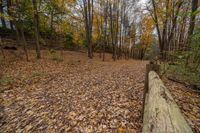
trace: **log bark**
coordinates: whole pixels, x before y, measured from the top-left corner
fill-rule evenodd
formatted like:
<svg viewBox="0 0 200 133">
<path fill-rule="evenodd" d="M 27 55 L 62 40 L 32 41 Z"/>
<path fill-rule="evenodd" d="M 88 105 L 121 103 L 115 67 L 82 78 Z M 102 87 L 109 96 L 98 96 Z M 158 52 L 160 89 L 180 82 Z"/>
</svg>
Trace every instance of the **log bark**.
<svg viewBox="0 0 200 133">
<path fill-rule="evenodd" d="M 146 94 L 145 102 L 145 106 L 143 120 L 143 128 L 142 132 L 145 133 L 192 133 L 191 129 L 187 123 L 184 117 L 181 113 L 177 105 L 173 99 L 170 93 L 164 85 L 160 78 L 159 77 L 156 72 L 152 71 L 150 71 L 148 75 L 149 82 L 148 83 L 148 91 Z"/>
<path fill-rule="evenodd" d="M 148 75 L 150 71 L 154 71 L 159 74 L 160 72 L 160 66 L 156 64 L 148 64 L 147 63 L 146 68 L 145 83 L 143 84 L 145 84 L 144 88 L 143 99 L 143 107 L 142 114 L 144 114 L 145 102 L 146 95 L 148 92 L 148 84 L 149 78 L 148 80 Z"/>
</svg>

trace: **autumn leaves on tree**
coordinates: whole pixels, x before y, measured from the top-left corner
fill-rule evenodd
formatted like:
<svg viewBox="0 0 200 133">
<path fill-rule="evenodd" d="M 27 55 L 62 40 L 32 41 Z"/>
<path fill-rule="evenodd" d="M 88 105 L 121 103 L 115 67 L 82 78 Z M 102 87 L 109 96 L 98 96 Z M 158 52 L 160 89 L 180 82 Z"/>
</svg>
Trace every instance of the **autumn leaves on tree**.
<svg viewBox="0 0 200 133">
<path fill-rule="evenodd" d="M 162 58 L 166 58 L 166 55 L 168 51 L 181 50 L 187 49 L 189 46 L 187 39 L 193 34 L 195 23 L 195 19 L 196 13 L 195 13 L 198 7 L 198 0 L 187 1 L 187 2 L 183 0 L 171 1 L 173 0 L 160 1 L 152 0 L 153 9 L 151 13 L 152 16 L 155 22 L 157 32 L 158 36 L 160 51 Z M 190 18 L 186 17 L 189 12 L 190 14 Z M 190 20 L 189 27 L 187 21 L 189 18 L 189 22 Z M 190 6 L 192 7 L 190 11 Z"/>
<path fill-rule="evenodd" d="M 152 51 L 152 46 L 157 45 L 157 47 L 162 59 L 167 59 L 167 56 L 177 51 L 181 51 L 190 50 L 193 33 L 197 31 L 197 24 L 198 6 L 198 0 L 185 1 L 183 0 L 150 0 L 142 5 L 140 1 L 124 0 L 72 0 L 68 1 L 58 0 L 47 1 L 29 0 L 25 1 L 17 0 L 1 0 L 0 4 L 1 20 L 1 24 L 3 28 L 16 32 L 16 38 L 19 44 L 23 44 L 24 52 L 27 60 L 29 59 L 27 49 L 30 36 L 34 37 L 36 53 L 38 59 L 42 58 L 40 50 L 44 45 L 48 45 L 52 47 L 72 48 L 76 49 L 81 48 L 87 48 L 88 57 L 92 58 L 97 51 L 104 62 L 105 58 L 105 53 L 111 53 L 114 61 L 123 58 L 139 58 L 141 59 L 148 58 L 149 51 Z"/>
</svg>

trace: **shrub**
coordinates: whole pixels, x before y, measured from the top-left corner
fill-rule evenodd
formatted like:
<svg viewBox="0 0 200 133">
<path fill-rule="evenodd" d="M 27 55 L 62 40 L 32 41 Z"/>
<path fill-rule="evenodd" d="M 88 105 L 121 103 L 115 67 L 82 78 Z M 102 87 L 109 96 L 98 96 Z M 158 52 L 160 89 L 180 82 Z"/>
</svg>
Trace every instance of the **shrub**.
<svg viewBox="0 0 200 133">
<path fill-rule="evenodd" d="M 73 42 L 73 37 L 72 33 L 67 33 L 65 36 L 65 46 L 64 47 L 68 49 L 73 47 L 74 43 Z"/>
</svg>

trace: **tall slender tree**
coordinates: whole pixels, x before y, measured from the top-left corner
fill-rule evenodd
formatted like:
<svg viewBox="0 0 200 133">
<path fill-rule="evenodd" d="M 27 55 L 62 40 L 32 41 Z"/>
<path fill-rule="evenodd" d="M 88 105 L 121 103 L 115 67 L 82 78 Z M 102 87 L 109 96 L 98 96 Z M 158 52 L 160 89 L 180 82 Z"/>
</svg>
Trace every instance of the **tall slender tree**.
<svg viewBox="0 0 200 133">
<path fill-rule="evenodd" d="M 196 15 L 195 11 L 196 12 L 198 8 L 198 0 L 192 0 L 191 9 L 191 14 L 189 28 L 188 33 L 188 37 L 189 37 L 193 34 L 195 26 L 195 21 Z"/>
<path fill-rule="evenodd" d="M 1 19 L 2 27 L 6 27 L 6 23 L 4 17 L 3 18 L 4 14 L 4 9 L 3 0 L 0 0 L 0 13 Z"/>
<path fill-rule="evenodd" d="M 10 7 L 12 3 L 11 4 L 11 0 L 7 0 L 7 11 L 9 16 L 11 16 L 11 8 Z M 10 21 L 10 26 L 11 30 L 14 30 L 13 23 L 12 19 L 10 19 L 9 23 Z"/>
<path fill-rule="evenodd" d="M 88 47 L 88 57 L 92 59 L 93 57 L 92 42 L 92 37 L 93 21 L 93 0 L 83 0 L 84 15 L 85 27 L 86 35 L 86 39 Z"/>
<path fill-rule="evenodd" d="M 36 0 L 32 0 L 33 10 L 33 17 L 34 29 L 35 33 L 36 45 L 36 50 L 37 58 L 40 59 L 41 58 L 40 47 L 40 42 L 39 44 L 40 40 L 39 42 L 40 37 L 39 28 L 39 16 L 37 6 L 37 1 Z"/>
</svg>

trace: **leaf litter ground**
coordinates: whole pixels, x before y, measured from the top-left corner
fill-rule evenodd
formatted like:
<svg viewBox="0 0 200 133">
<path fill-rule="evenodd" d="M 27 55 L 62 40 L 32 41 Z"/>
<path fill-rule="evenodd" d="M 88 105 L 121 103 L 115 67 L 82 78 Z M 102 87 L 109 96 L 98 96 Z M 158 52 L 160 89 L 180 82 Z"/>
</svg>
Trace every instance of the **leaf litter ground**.
<svg viewBox="0 0 200 133">
<path fill-rule="evenodd" d="M 105 62 L 96 57 L 92 60 L 88 59 L 86 54 L 77 52 L 64 52 L 63 57 L 63 61 L 50 59 L 48 51 L 43 51 L 43 59 L 39 60 L 34 59 L 33 50 L 30 55 L 32 60 L 28 62 L 17 60 L 13 60 L 10 55 L 8 61 L 2 63 L 1 66 L 1 104 L 0 109 L 1 125 L 1 132 L 74 132 L 90 133 L 110 132 L 124 132 L 136 133 L 141 132 L 142 124 L 142 105 L 144 82 L 145 69 L 146 61 L 128 60 L 122 60 L 115 62 L 112 61 L 109 56 Z M 189 99 L 186 107 L 190 105 L 194 108 L 195 118 L 188 115 L 183 106 L 183 102 L 178 102 L 186 98 L 178 93 L 184 94 L 185 90 L 175 83 L 169 83 L 170 90 L 173 90 L 173 95 L 180 106 L 188 121 L 197 132 L 200 130 L 198 127 L 200 122 L 199 110 L 199 95 L 192 93 L 188 95 Z M 196 100 L 194 104 L 191 103 L 191 100 Z M 174 85 L 177 88 L 174 90 Z"/>
</svg>

